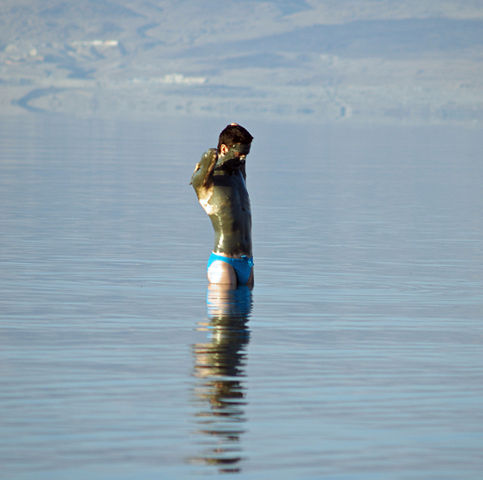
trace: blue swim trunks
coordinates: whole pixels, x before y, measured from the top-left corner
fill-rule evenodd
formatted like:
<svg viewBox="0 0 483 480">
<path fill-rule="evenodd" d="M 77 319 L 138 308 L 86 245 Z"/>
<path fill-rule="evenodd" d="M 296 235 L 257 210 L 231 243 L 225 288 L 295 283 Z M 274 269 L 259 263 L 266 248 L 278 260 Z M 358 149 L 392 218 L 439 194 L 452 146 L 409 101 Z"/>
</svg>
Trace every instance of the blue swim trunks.
<svg viewBox="0 0 483 480">
<path fill-rule="evenodd" d="M 240 258 L 232 258 L 219 255 L 212 253 L 208 259 L 207 270 L 213 262 L 219 260 L 229 264 L 234 268 L 237 278 L 239 284 L 243 285 L 247 284 L 250 277 L 253 266 L 254 266 L 253 257 L 249 257 L 245 255 Z"/>
</svg>

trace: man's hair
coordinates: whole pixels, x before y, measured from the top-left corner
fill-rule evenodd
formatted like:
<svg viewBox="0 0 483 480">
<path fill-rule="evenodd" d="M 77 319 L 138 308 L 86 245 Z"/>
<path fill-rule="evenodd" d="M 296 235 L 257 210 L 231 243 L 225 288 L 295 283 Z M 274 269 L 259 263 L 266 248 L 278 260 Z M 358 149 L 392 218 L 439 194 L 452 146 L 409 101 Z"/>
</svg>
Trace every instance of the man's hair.
<svg viewBox="0 0 483 480">
<path fill-rule="evenodd" d="M 243 127 L 239 125 L 235 124 L 231 124 L 226 127 L 219 135 L 218 148 L 218 152 L 222 144 L 224 144 L 228 147 L 232 147 L 234 145 L 239 143 L 244 144 L 249 144 L 253 141 L 253 136 Z"/>
</svg>

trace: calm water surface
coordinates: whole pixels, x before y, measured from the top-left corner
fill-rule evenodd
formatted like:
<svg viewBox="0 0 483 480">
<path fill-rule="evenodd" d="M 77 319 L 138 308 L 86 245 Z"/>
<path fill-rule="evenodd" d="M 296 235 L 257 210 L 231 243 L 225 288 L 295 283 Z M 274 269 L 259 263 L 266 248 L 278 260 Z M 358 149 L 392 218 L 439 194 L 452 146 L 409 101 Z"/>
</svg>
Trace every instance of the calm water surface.
<svg viewBox="0 0 483 480">
<path fill-rule="evenodd" d="M 224 291 L 206 288 L 205 265 L 212 243 L 212 230 L 188 183 L 195 163 L 206 147 L 214 146 L 224 122 L 168 121 L 164 123 L 76 120 L 36 117 L 0 120 L 0 465 L 4 479 L 129 479 L 192 478 L 228 474 L 243 478 L 384 479 L 480 479 L 483 468 L 483 198 L 482 131 L 445 128 L 386 128 L 310 127 L 244 122 L 256 137 L 248 165 L 248 183 L 254 216 L 255 290 Z"/>
</svg>

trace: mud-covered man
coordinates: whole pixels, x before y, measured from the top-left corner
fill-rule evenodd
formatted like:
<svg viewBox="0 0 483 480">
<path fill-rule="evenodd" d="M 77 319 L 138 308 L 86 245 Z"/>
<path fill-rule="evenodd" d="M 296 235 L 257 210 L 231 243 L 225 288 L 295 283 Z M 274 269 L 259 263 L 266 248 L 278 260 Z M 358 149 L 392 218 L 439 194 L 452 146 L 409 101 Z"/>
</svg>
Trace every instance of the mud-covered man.
<svg viewBox="0 0 483 480">
<path fill-rule="evenodd" d="M 208 262 L 207 270 L 208 282 L 215 284 L 222 284 L 234 287 L 241 285 L 253 286 L 254 281 L 251 232 L 251 214 L 249 197 L 246 187 L 246 176 L 245 163 L 253 138 L 247 130 L 238 124 L 232 123 L 225 128 L 220 134 L 217 149 L 209 149 L 197 164 L 191 179 L 191 183 L 197 195 L 200 204 L 208 215 L 213 225 L 215 236 L 214 248 Z"/>
</svg>

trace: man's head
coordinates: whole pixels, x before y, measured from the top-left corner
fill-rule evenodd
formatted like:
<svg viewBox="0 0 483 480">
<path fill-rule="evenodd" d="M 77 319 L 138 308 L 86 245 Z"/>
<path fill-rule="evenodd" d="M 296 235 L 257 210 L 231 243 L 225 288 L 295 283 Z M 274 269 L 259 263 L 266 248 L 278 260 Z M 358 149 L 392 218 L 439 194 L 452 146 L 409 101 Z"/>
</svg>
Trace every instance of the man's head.
<svg viewBox="0 0 483 480">
<path fill-rule="evenodd" d="M 235 123 L 232 123 L 226 127 L 220 134 L 218 144 L 218 153 L 225 153 L 234 146 L 239 149 L 245 150 L 244 146 L 249 147 L 254 137 L 243 127 Z M 247 154 L 248 152 L 244 153 Z"/>
</svg>

